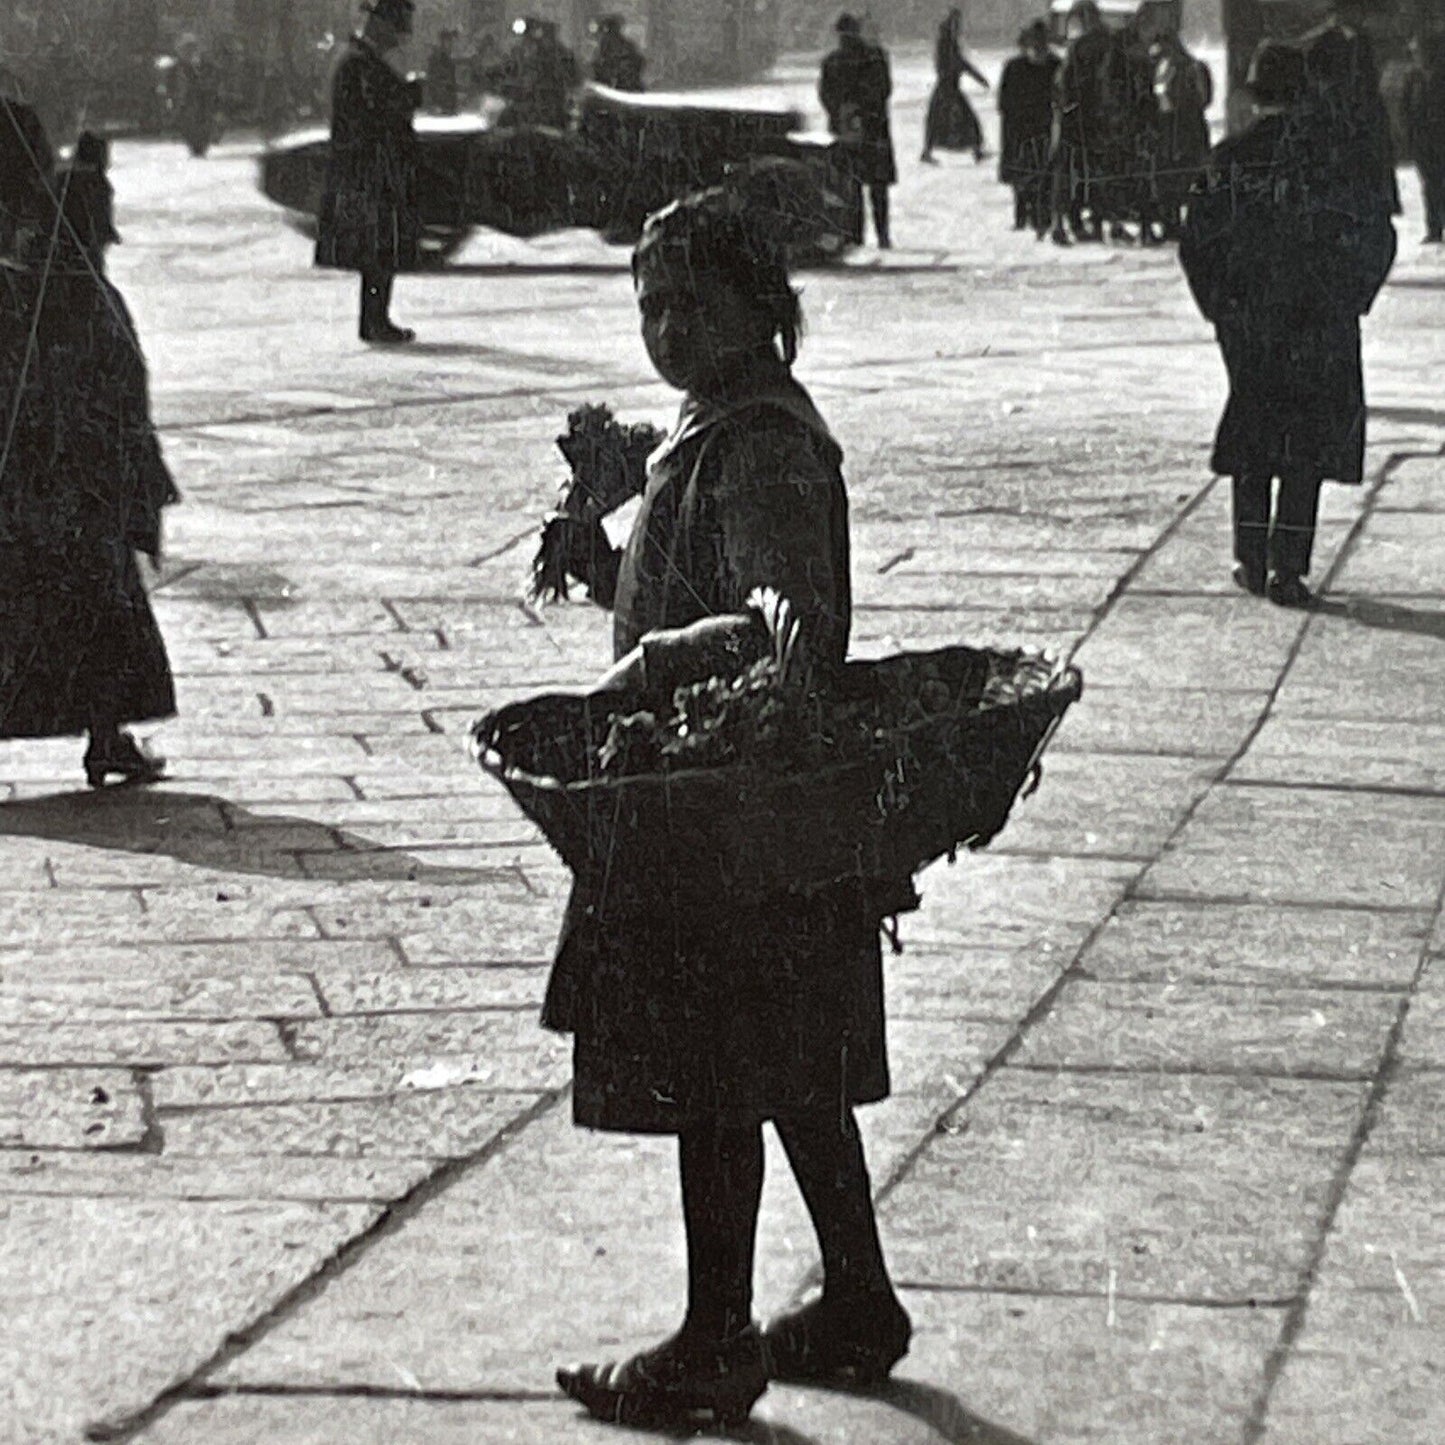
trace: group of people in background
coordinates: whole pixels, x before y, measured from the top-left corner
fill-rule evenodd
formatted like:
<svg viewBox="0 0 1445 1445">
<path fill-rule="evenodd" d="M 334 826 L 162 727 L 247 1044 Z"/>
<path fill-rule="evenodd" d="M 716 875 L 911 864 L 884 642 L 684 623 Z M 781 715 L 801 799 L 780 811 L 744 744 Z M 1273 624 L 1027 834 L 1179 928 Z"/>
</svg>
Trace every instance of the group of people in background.
<svg viewBox="0 0 1445 1445">
<path fill-rule="evenodd" d="M 1026 27 L 1001 77 L 998 104 L 1001 123 L 998 176 L 1015 191 L 1015 227 L 1051 236 L 1059 244 L 1122 236 L 1130 223 L 1144 242 L 1177 237 L 1184 199 L 1209 150 L 1207 111 L 1213 97 L 1210 72 L 1173 32 L 1146 13 L 1117 31 L 1106 28 L 1095 0 L 1081 0 L 1070 15 L 1068 43 L 1062 58 L 1054 51 L 1047 22 L 1039 20 Z M 837 20 L 838 46 L 824 59 L 819 94 L 833 134 L 851 145 L 854 170 L 870 199 L 879 247 L 891 245 L 887 189 L 898 179 L 888 112 L 892 88 L 886 51 L 858 17 L 846 13 Z M 983 128 L 961 85 L 966 76 L 987 90 L 990 82 L 963 52 L 961 7 L 953 7 L 940 24 L 935 45 L 935 83 L 927 106 L 921 160 L 932 164 L 939 149 L 966 152 L 981 162 L 987 153 Z"/>
</svg>

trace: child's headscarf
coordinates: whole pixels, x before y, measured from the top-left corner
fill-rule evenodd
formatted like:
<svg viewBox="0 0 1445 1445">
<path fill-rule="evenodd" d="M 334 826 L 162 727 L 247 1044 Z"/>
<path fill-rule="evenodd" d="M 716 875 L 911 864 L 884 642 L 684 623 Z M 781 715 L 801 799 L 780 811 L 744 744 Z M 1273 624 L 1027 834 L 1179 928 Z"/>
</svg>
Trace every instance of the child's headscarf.
<svg viewBox="0 0 1445 1445">
<path fill-rule="evenodd" d="M 790 284 L 787 268 L 785 234 L 790 217 L 767 206 L 766 173 L 747 179 L 762 183 L 764 191 L 734 183 L 711 188 L 676 200 L 648 218 L 633 256 L 634 276 L 657 264 L 674 276 L 691 276 L 698 291 L 709 282 L 723 282 L 754 302 L 776 322 L 785 361 L 793 362 L 802 322 L 797 294 Z"/>
</svg>

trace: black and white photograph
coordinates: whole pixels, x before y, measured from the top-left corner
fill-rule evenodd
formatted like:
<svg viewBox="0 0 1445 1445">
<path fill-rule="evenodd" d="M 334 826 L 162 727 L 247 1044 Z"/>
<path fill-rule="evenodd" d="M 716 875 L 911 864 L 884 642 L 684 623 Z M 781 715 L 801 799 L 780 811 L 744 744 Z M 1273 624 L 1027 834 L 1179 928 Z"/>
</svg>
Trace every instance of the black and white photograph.
<svg viewBox="0 0 1445 1445">
<path fill-rule="evenodd" d="M 1445 0 L 17 0 L 0 4 L 0 1445 L 1441 1445 L 1445 1440 Z"/>
</svg>

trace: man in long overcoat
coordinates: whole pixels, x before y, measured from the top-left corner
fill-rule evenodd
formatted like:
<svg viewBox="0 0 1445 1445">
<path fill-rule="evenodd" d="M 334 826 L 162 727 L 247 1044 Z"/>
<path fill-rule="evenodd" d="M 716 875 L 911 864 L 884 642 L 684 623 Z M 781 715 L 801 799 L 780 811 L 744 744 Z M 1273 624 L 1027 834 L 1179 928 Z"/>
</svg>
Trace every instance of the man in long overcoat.
<svg viewBox="0 0 1445 1445">
<path fill-rule="evenodd" d="M 832 134 L 840 138 L 848 149 L 851 164 L 870 201 L 879 247 L 886 249 L 891 245 L 888 190 L 898 180 L 889 115 L 889 101 L 892 91 L 891 74 L 886 51 L 864 39 L 860 20 L 846 13 L 836 23 L 838 45 L 823 61 L 819 92 Z"/>
<path fill-rule="evenodd" d="M 1321 482 L 1359 484 L 1363 478 L 1366 415 L 1359 326 L 1387 275 L 1396 250 L 1388 203 L 1376 173 L 1364 174 L 1331 151 L 1308 99 L 1306 61 L 1297 50 L 1266 42 L 1251 67 L 1250 83 L 1257 114 L 1251 127 L 1212 150 L 1204 179 L 1192 197 L 1180 247 L 1181 262 L 1200 310 L 1215 325 L 1231 389 L 1216 439 L 1212 467 L 1233 480 L 1235 580 L 1243 589 L 1287 606 L 1307 606 L 1313 598 L 1303 579 L 1309 573 Z"/>
<path fill-rule="evenodd" d="M 389 312 L 394 276 L 418 266 L 421 228 L 417 201 L 417 158 L 413 123 L 418 101 L 414 89 L 388 60 L 413 31 L 413 0 L 371 0 L 362 32 L 353 38 L 336 71 L 333 87 L 332 134 L 325 189 L 320 210 L 316 265 L 361 273 L 360 337 L 364 341 L 381 344 L 402 344 L 415 339 L 413 331 L 393 325 Z"/>
</svg>

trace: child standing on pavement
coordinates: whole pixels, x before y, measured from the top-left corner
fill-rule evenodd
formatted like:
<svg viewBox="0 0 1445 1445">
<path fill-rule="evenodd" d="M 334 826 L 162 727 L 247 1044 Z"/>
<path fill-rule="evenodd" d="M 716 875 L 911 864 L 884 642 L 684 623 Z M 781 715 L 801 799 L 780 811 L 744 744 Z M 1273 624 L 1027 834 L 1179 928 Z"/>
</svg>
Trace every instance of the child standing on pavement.
<svg viewBox="0 0 1445 1445">
<path fill-rule="evenodd" d="M 822 896 L 759 902 L 730 897 L 721 879 L 709 917 L 685 917 L 645 878 L 630 880 L 631 907 L 574 889 L 548 991 L 543 1023 L 574 1035 L 574 1120 L 586 1128 L 677 1135 L 689 1276 L 687 1310 L 678 1333 L 626 1361 L 558 1370 L 559 1386 L 601 1420 L 641 1422 L 706 1414 L 724 1422 L 743 1419 L 770 1379 L 879 1382 L 906 1351 L 911 1328 L 884 1266 L 854 1107 L 888 1094 L 878 921 L 898 908 L 873 885 L 847 879 Z M 673 205 L 650 220 L 633 261 L 644 343 L 660 377 L 686 394 L 675 431 L 652 460 L 639 515 L 621 562 L 615 601 L 616 666 L 600 686 L 627 710 L 763 652 L 767 637 L 746 601 L 756 588 L 772 588 L 792 605 L 811 664 L 824 673 L 843 664 L 850 623 L 849 538 L 840 449 L 792 371 L 802 317 L 778 247 L 756 234 L 736 196 L 713 190 Z M 776 1126 L 819 1236 L 825 1273 L 821 1298 L 760 1331 L 752 1320 L 753 1250 L 763 1171 L 762 1123 Z"/>
</svg>

